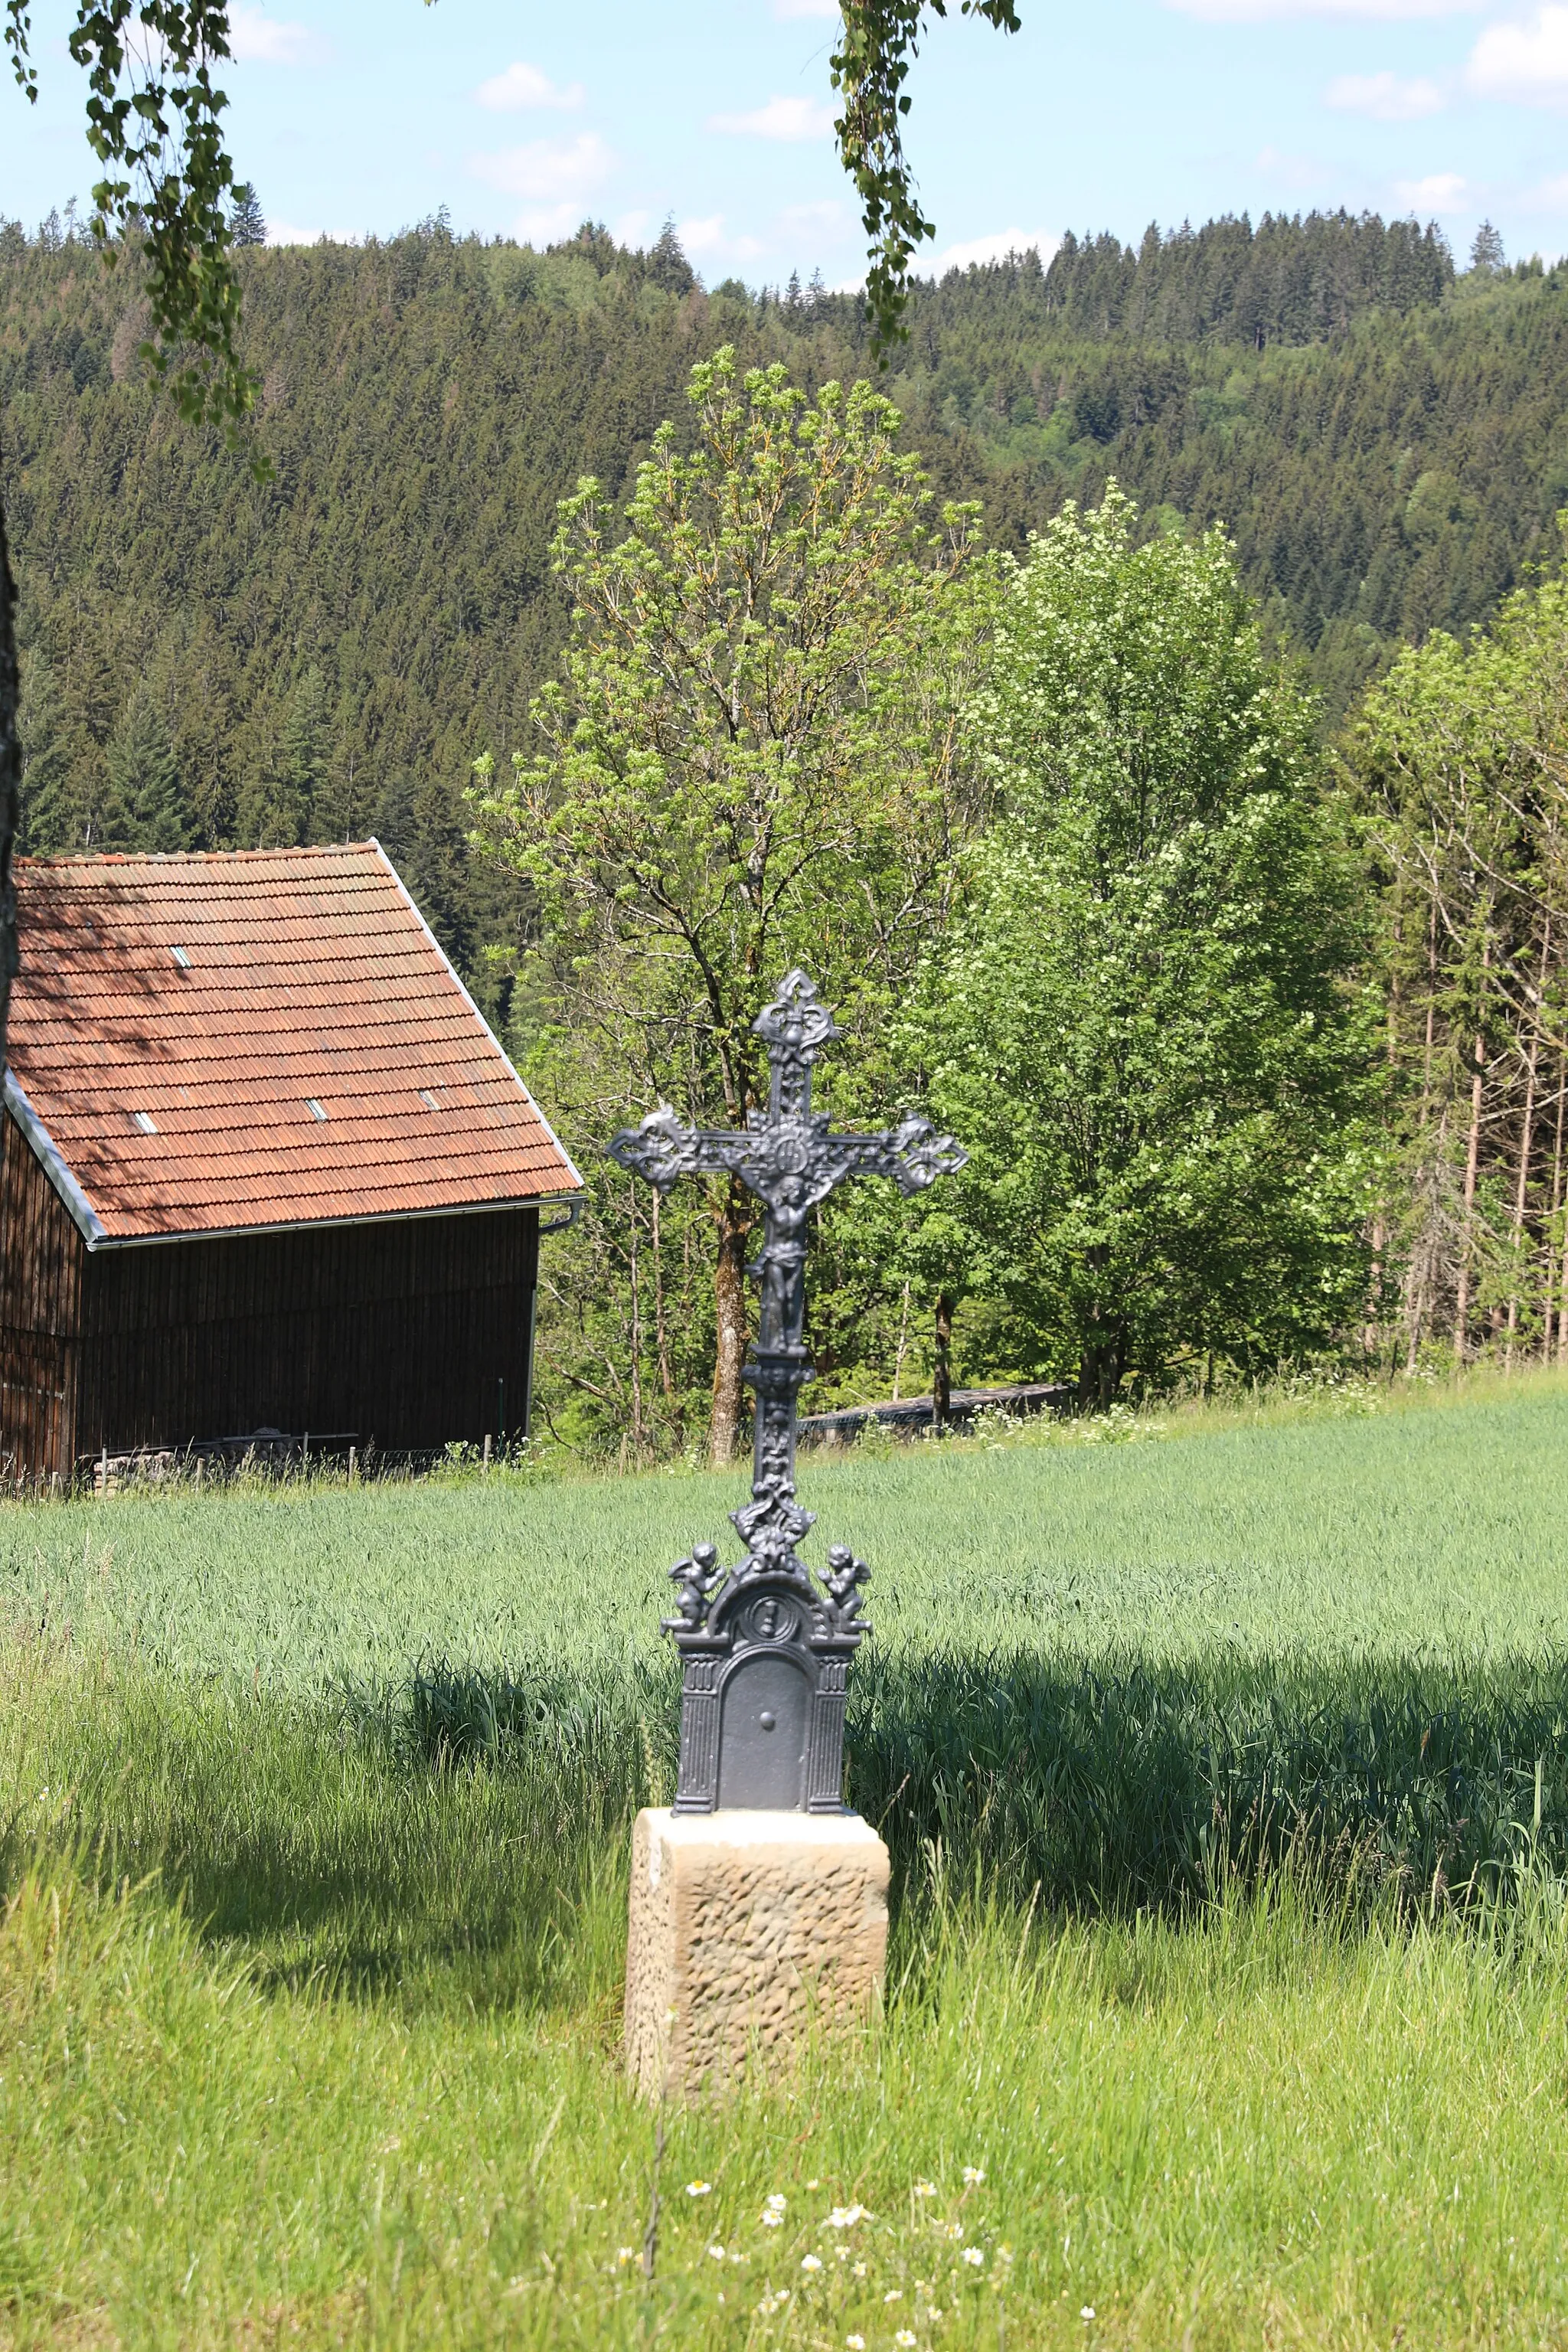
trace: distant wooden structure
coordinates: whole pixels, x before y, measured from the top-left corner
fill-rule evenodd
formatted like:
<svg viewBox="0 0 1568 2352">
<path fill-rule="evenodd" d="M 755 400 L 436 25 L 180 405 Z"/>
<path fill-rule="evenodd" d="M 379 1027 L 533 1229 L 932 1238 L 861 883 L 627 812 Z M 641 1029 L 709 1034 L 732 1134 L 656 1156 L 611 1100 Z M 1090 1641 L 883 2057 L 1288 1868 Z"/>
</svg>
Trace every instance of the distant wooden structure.
<svg viewBox="0 0 1568 2352">
<path fill-rule="evenodd" d="M 0 1475 L 42 1477 L 102 1456 L 303 1441 L 405 1452 L 521 1433 L 528 1426 L 541 1201 L 575 1192 L 581 1181 L 376 844 L 297 851 L 17 861 L 23 972 L 13 994 L 0 1181 Z"/>
</svg>

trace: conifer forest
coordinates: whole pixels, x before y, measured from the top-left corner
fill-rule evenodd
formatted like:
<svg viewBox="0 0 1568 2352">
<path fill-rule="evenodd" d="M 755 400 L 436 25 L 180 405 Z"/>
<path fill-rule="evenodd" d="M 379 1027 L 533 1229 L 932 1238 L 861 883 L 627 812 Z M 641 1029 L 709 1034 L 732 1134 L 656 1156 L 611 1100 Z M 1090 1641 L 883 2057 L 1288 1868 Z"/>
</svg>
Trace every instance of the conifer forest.
<svg viewBox="0 0 1568 2352">
<path fill-rule="evenodd" d="M 563 1442 L 639 1459 L 736 1442 L 747 1207 L 721 1192 L 661 1202 L 604 1161 L 603 1139 L 661 1099 L 697 1118 L 743 1116 L 760 1080 L 744 1019 L 790 961 L 812 969 L 847 1028 L 831 1107 L 857 1118 L 927 1107 L 971 1151 L 965 1176 L 925 1202 L 847 1197 L 820 1215 L 809 1318 L 818 1405 L 967 1381 L 1062 1379 L 1094 1406 L 1308 1366 L 1568 1363 L 1568 274 L 1479 245 L 1466 266 L 1432 227 L 1341 213 L 1079 238 L 917 287 L 907 342 L 878 371 L 857 296 L 699 281 L 672 234 L 633 252 L 591 225 L 550 251 L 455 238 L 438 218 L 385 242 L 277 249 L 237 238 L 264 478 L 245 451 L 183 423 L 143 376 L 134 272 L 108 270 L 70 225 L 0 226 L 0 459 L 18 585 L 26 854 L 381 839 L 585 1173 L 590 1211 L 549 1258 L 540 1333 L 542 1410 Z M 784 663 L 802 719 L 759 694 L 722 597 L 699 611 L 679 565 L 696 546 L 798 625 Z M 671 686 L 718 646 L 734 715 L 726 740 Z M 810 559 L 763 540 L 763 478 L 808 531 Z"/>
</svg>

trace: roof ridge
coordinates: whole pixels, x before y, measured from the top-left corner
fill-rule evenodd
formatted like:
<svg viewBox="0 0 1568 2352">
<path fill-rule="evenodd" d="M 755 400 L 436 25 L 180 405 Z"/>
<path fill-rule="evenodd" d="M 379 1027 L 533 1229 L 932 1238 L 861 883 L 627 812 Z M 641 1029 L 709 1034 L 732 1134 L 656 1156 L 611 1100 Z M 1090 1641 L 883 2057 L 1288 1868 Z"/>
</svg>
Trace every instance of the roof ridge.
<svg viewBox="0 0 1568 2352">
<path fill-rule="evenodd" d="M 305 845 L 291 847 L 167 852 L 132 851 L 73 853 L 50 856 L 17 856 L 14 866 L 17 873 L 120 868 L 132 865 L 150 865 L 161 867 L 185 866 L 231 866 L 258 861 L 288 862 L 362 856 L 376 847 L 373 840 L 353 843 Z"/>
</svg>

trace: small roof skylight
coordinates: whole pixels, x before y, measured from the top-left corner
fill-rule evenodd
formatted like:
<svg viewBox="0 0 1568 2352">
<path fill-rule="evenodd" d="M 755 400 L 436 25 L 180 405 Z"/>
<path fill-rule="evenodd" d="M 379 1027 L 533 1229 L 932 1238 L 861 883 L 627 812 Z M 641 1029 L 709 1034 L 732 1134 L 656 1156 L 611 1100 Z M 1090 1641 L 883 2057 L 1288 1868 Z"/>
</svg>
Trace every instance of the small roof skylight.
<svg viewBox="0 0 1568 2352">
<path fill-rule="evenodd" d="M 155 1123 L 149 1113 L 138 1110 L 132 1114 L 133 1123 L 139 1130 L 145 1134 L 152 1135 L 158 1132 Z"/>
<path fill-rule="evenodd" d="M 174 945 L 171 950 L 173 959 L 179 969 L 188 971 L 192 966 L 192 961 L 187 951 L 182 946 Z"/>
<path fill-rule="evenodd" d="M 310 1097 L 307 1101 L 307 1107 L 313 1118 L 319 1121 L 325 1122 L 328 1118 L 328 1114 L 322 1104 L 317 1098 Z"/>
</svg>

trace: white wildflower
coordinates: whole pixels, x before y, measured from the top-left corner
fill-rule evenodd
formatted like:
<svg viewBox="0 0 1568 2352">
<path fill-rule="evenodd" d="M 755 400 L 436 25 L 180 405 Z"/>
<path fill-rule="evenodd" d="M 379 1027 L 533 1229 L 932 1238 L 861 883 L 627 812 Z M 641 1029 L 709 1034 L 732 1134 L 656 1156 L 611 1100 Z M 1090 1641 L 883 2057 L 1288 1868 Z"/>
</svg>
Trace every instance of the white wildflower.
<svg viewBox="0 0 1568 2352">
<path fill-rule="evenodd" d="M 722 2262 L 725 2258 L 726 2251 L 722 2244 L 715 2242 L 709 2245 L 706 2252 L 710 2257 L 718 2261 Z"/>
<path fill-rule="evenodd" d="M 695 2180 L 686 2184 L 685 2194 L 693 2199 L 704 2197 L 711 2193 L 711 2184 L 704 2180 Z"/>
<path fill-rule="evenodd" d="M 1095 2306 L 1086 2305 L 1080 2308 L 1080 2318 L 1086 2321 L 1095 2318 Z"/>
<path fill-rule="evenodd" d="M 802 2271 L 811 2272 L 819 2271 L 823 2268 L 821 2259 L 814 2253 L 808 2253 L 802 2258 L 801 2264 Z"/>
<path fill-rule="evenodd" d="M 962 2260 L 970 2266 L 978 2267 L 984 2263 L 984 2256 L 983 2250 L 977 2246 L 969 2246 L 963 2249 Z"/>
<path fill-rule="evenodd" d="M 924 2178 L 914 2182 L 912 2193 L 917 2197 L 924 2199 L 932 2197 L 937 2194 L 936 2185 Z"/>
<path fill-rule="evenodd" d="M 984 2168 L 969 2166 L 965 2166 L 963 2171 L 963 2179 L 965 2186 L 973 2187 L 983 2185 L 986 2177 Z"/>
</svg>

